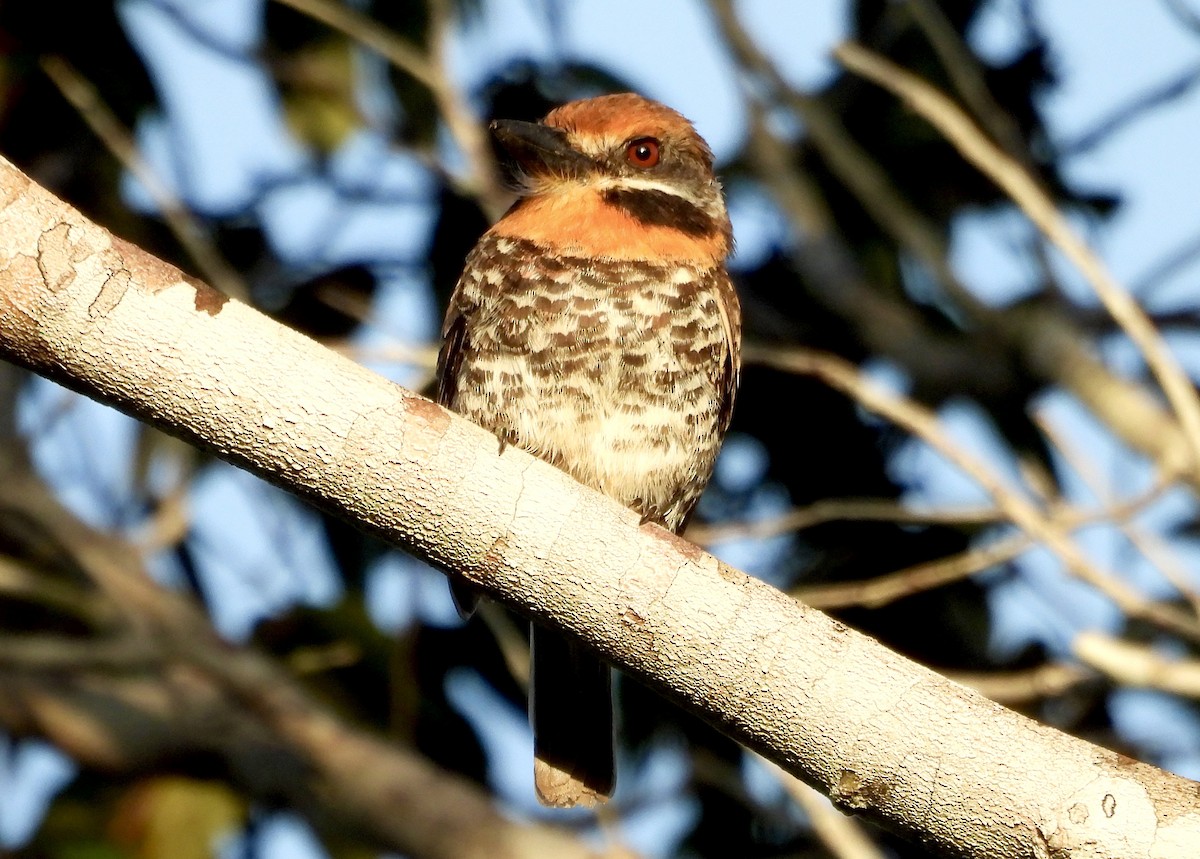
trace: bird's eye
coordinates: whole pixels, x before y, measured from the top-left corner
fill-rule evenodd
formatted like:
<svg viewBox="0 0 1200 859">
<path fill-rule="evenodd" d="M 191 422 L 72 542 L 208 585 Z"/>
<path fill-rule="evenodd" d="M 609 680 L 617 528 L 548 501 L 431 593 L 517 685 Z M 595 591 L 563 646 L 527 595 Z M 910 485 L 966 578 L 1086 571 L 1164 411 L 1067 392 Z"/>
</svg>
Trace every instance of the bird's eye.
<svg viewBox="0 0 1200 859">
<path fill-rule="evenodd" d="M 645 169 L 651 168 L 659 164 L 660 154 L 660 144 L 657 139 L 650 137 L 645 137 L 634 140 L 627 145 L 626 152 L 626 159 L 634 166 Z"/>
</svg>

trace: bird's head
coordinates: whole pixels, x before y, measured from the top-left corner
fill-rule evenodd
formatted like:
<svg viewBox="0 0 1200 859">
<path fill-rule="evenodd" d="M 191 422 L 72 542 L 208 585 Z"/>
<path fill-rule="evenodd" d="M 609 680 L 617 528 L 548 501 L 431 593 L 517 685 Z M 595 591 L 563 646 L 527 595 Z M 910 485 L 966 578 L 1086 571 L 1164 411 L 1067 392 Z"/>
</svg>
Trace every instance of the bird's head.
<svg viewBox="0 0 1200 859">
<path fill-rule="evenodd" d="M 522 199 L 498 226 L 501 232 L 535 232 L 547 234 L 550 244 L 599 255 L 636 256 L 639 245 L 680 234 L 707 245 L 708 255 L 722 260 L 731 247 L 731 229 L 719 182 L 714 175 L 712 151 L 687 119 L 670 107 L 628 92 L 571 102 L 552 111 L 539 123 L 501 120 L 492 123 L 490 131 L 509 157 Z M 622 233 L 623 247 L 603 249 L 618 238 L 615 233 Z M 582 239 L 577 236 L 580 228 L 589 231 Z M 674 246 L 659 240 L 658 247 Z"/>
</svg>

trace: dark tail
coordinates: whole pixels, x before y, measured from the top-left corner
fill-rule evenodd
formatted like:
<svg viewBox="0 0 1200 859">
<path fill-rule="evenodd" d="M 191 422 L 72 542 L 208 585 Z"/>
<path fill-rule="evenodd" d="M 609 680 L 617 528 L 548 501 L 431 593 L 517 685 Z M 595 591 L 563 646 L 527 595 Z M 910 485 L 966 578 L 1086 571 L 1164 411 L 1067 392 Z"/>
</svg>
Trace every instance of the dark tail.
<svg viewBox="0 0 1200 859">
<path fill-rule="evenodd" d="M 535 784 L 539 800 L 545 805 L 563 807 L 596 805 L 606 800 L 615 786 L 611 669 L 588 651 L 559 634 L 533 624 L 531 628 L 530 718 L 535 741 Z"/>
</svg>

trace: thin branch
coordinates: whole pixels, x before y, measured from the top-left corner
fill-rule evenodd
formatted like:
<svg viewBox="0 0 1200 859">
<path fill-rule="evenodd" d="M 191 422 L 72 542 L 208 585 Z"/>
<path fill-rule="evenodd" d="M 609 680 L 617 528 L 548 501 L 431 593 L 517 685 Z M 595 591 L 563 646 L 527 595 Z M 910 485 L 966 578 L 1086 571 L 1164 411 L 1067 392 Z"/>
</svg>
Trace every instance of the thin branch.
<svg viewBox="0 0 1200 859">
<path fill-rule="evenodd" d="M 143 554 L 147 555 L 179 545 L 187 536 L 191 528 L 191 511 L 188 504 L 189 496 L 189 488 L 186 482 L 181 482 L 159 499 L 150 514 L 139 528 L 139 546 Z"/>
<path fill-rule="evenodd" d="M 47 634 L 0 636 L 0 667 L 7 671 L 44 673 L 73 673 L 93 671 L 114 672 L 142 672 L 161 669 L 163 664 L 162 656 L 149 647 L 145 638 L 131 636 L 113 639 L 77 638 Z"/>
<path fill-rule="evenodd" d="M 1139 385 L 1113 374 L 1087 349 L 1085 333 L 1066 316 L 1044 306 L 996 311 L 983 305 L 957 279 L 947 261 L 947 249 L 940 229 L 907 202 L 872 157 L 850 137 L 835 114 L 817 98 L 794 92 L 741 26 L 730 0 L 720 0 L 714 5 L 729 43 L 741 62 L 806 122 L 809 138 L 831 168 L 883 230 L 925 266 L 945 292 L 981 329 L 995 334 L 1035 377 L 1066 387 L 1127 443 L 1153 457 L 1165 473 L 1176 473 L 1189 456 L 1188 442 L 1178 424 Z M 979 338 L 972 342 L 969 356 L 963 356 L 955 341 L 930 329 L 913 309 L 893 304 L 865 285 L 844 248 L 834 239 L 834 225 L 817 189 L 796 170 L 790 147 L 767 129 L 760 93 L 751 93 L 751 130 L 747 154 L 784 211 L 812 239 L 798 256 L 805 277 L 824 304 L 856 324 L 866 346 L 900 360 L 919 379 L 931 385 L 952 377 L 956 389 L 985 390 L 1012 387 L 1005 377 L 1007 353 L 996 360 L 978 360 Z M 1193 485 L 1200 486 L 1200 473 L 1187 473 Z"/>
<path fill-rule="evenodd" d="M 528 692 L 530 676 L 530 653 L 528 628 L 521 628 L 512 620 L 511 615 L 498 605 L 486 600 L 481 602 L 477 611 L 496 641 L 502 658 L 509 673 L 519 686 Z"/>
<path fill-rule="evenodd" d="M 388 30 L 372 19 L 351 6 L 326 0 L 274 0 L 279 3 L 323 23 L 363 45 L 381 56 L 394 66 L 431 90 L 439 86 L 439 71 L 420 48 Z"/>
<path fill-rule="evenodd" d="M 813 291 L 813 297 L 835 313 L 853 322 L 866 347 L 897 359 L 927 384 L 944 388 L 985 390 L 1009 386 L 1005 360 L 979 360 L 980 341 L 946 336 L 930 328 L 916 307 L 883 294 L 866 281 L 858 264 L 836 232 L 834 221 L 817 188 L 792 164 L 790 147 L 767 130 L 762 105 L 752 102 L 748 157 L 780 206 L 802 234 L 802 245 L 794 256 L 798 272 Z M 847 167 L 852 159 L 844 158 Z"/>
<path fill-rule="evenodd" d="M 955 29 L 941 7 L 933 0 L 907 0 L 909 10 L 934 50 L 958 93 L 980 123 L 1003 149 L 1016 160 L 1028 166 L 1031 162 L 1027 146 L 1019 128 L 1008 112 L 997 103 L 991 93 L 978 59 Z"/>
<path fill-rule="evenodd" d="M 1166 543 L 1149 531 L 1130 520 L 1113 518 L 1113 524 L 1119 528 L 1131 545 L 1135 548 L 1161 572 L 1164 577 L 1190 605 L 1194 614 L 1200 618 L 1200 595 L 1189 574 L 1179 559 Z M 1040 413 L 1034 419 L 1041 430 L 1053 443 L 1089 489 L 1103 503 L 1112 503 L 1111 493 L 1107 488 L 1093 461 L 1088 458 Z"/>
<path fill-rule="evenodd" d="M 750 129 L 748 145 L 748 155 L 758 174 L 779 180 L 768 185 L 769 192 L 788 216 L 794 228 L 810 241 L 829 240 L 835 232 L 835 225 L 833 217 L 815 184 L 792 164 L 792 148 L 769 130 L 765 107 L 753 100 L 750 105 Z"/>
<path fill-rule="evenodd" d="M 834 859 L 885 859 L 885 854 L 871 839 L 860 822 L 853 817 L 835 808 L 828 799 L 770 761 L 758 758 L 777 778 L 790 798 L 797 804 L 807 817 L 813 833 Z"/>
<path fill-rule="evenodd" d="M 1200 63 L 1178 73 L 1170 79 L 1138 95 L 1095 124 L 1092 128 L 1059 147 L 1060 154 L 1067 157 L 1077 157 L 1085 154 L 1110 139 L 1113 135 L 1144 116 L 1174 101 L 1184 98 L 1200 83 Z"/>
<path fill-rule="evenodd" d="M 415 389 L 421 390 L 433 380 L 439 350 L 437 346 L 416 345 L 395 341 L 380 345 L 365 346 L 346 339 L 324 340 L 326 346 L 361 363 L 380 362 L 406 364 L 426 372 L 416 381 L 408 383 Z M 316 297 L 325 304 L 354 320 L 361 326 L 375 326 L 372 304 L 345 290 L 336 288 L 322 288 L 317 291 Z"/>
<path fill-rule="evenodd" d="M 0 638 L 0 722 L 11 732 L 46 736 L 86 766 L 129 773 L 175 766 L 182 753 L 216 757 L 237 787 L 272 804 L 283 800 L 323 830 L 339 833 L 371 846 L 425 857 L 538 859 L 558 855 L 581 859 L 633 859 L 615 850 L 602 855 L 561 830 L 507 821 L 476 786 L 442 771 L 411 750 L 387 743 L 342 721 L 305 692 L 277 663 L 251 648 L 235 648 L 221 640 L 199 608 L 151 581 L 137 551 L 121 539 L 94 531 L 74 518 L 33 475 L 9 476 L 0 489 L 0 510 L 37 524 L 60 554 L 73 559 L 109 600 L 121 607 L 127 630 L 111 638 L 75 639 L 45 635 Z M 299 657 L 301 669 L 318 667 L 313 654 Z M 343 649 L 324 654 L 324 664 L 348 655 Z"/>
<path fill-rule="evenodd" d="M 110 625 L 116 616 L 113 606 L 96 593 L 66 582 L 4 555 L 0 555 L 0 600 L 7 598 L 17 598 L 36 603 L 57 614 L 65 615 L 77 620 L 92 629 L 102 629 Z M 7 512 L 0 508 L 0 526 L 9 531 L 12 523 L 3 521 Z"/>
<path fill-rule="evenodd" d="M 773 99 L 782 101 L 803 119 L 808 136 L 839 180 L 851 190 L 873 219 L 922 262 L 946 292 L 973 310 L 978 303 L 960 284 L 948 265 L 945 244 L 939 232 L 895 188 L 887 174 L 847 131 L 837 115 L 822 100 L 791 88 L 770 60 L 757 46 L 741 24 L 733 0 L 717 0 L 714 5 L 725 36 L 742 65 L 766 81 Z M 771 158 L 762 175 L 771 177 L 771 189 L 788 192 L 795 200 L 786 209 L 804 216 L 800 221 L 811 231 L 832 229 L 833 225 L 826 211 L 815 217 L 817 191 L 809 185 L 796 186 L 795 171 L 790 163 L 791 153 L 767 128 L 760 119 L 753 125 L 751 145 L 759 148 L 759 156 Z M 777 180 L 785 180 L 789 184 L 777 185 Z M 764 109 L 754 102 L 756 112 Z"/>
<path fill-rule="evenodd" d="M 1023 359 L 1036 377 L 1055 382 L 1074 396 L 1121 440 L 1152 458 L 1165 482 L 1180 476 L 1196 489 L 1200 489 L 1200 475 L 1193 470 L 1181 472 L 1181 467 L 1191 456 L 1188 440 L 1179 423 L 1145 387 L 1115 374 L 1103 365 L 1088 346 L 1078 325 L 1063 315 L 1027 306 L 1007 311 L 1002 318 L 1002 330 L 1017 343 Z"/>
<path fill-rule="evenodd" d="M 1026 670 L 1003 672 L 947 672 L 947 677 L 984 695 L 990 699 L 1007 706 L 1014 706 L 1059 697 L 1087 683 L 1095 682 L 1096 674 L 1075 664 L 1054 662 L 1041 665 Z"/>
<path fill-rule="evenodd" d="M 762 350 L 751 347 L 743 352 L 743 360 L 819 378 L 865 407 L 921 438 L 985 490 L 996 504 L 1031 538 L 1043 544 L 1057 556 L 1069 572 L 1096 588 L 1130 616 L 1144 619 L 1174 633 L 1200 642 L 1200 621 L 1173 607 L 1150 601 L 1117 577 L 1091 563 L 1059 525 L 1044 515 L 1027 497 L 1011 488 L 983 462 L 949 439 L 939 426 L 937 416 L 914 402 L 900 399 L 868 381 L 850 364 L 834 356 L 805 350 Z"/>
<path fill-rule="evenodd" d="M 444 122 L 465 156 L 468 166 L 467 190 L 478 199 L 489 220 L 498 220 L 511 203 L 512 196 L 503 186 L 498 168 L 489 143 L 487 132 L 462 93 L 450 77 L 448 55 L 454 20 L 450 0 L 429 0 L 432 61 L 438 72 L 437 85 L 431 90 Z"/>
<path fill-rule="evenodd" d="M 842 582 L 831 584 L 801 586 L 790 591 L 796 598 L 808 605 L 823 610 L 834 610 L 852 607 L 878 608 L 898 600 L 959 581 L 996 566 L 1012 561 L 1033 547 L 1034 543 L 1027 534 L 1018 532 L 980 547 L 972 547 L 964 552 L 858 582 Z"/>
<path fill-rule="evenodd" d="M 982 546 L 975 546 L 963 552 L 862 581 L 817 585 L 803 585 L 790 591 L 796 598 L 812 607 L 827 610 L 857 606 L 876 608 L 917 593 L 950 584 L 1004 563 L 1014 560 L 1033 546 L 1033 542 L 1026 534 L 1018 532 Z M 1102 521 L 1126 523 L 1147 505 L 1159 497 L 1166 487 L 1161 485 L 1121 503 L 1095 511 L 1065 511 L 1058 516 L 1062 527 L 1072 529 Z"/>
<path fill-rule="evenodd" d="M 1083 632 L 1076 636 L 1072 644 L 1076 656 L 1087 665 L 1109 677 L 1118 684 L 1131 687 L 1151 688 L 1194 699 L 1200 699 L 1200 661 L 1193 659 L 1172 659 L 1149 646 L 1126 641 L 1096 632 Z"/>
<path fill-rule="evenodd" d="M 360 363 L 386 362 L 409 365 L 427 371 L 430 380 L 435 369 L 438 351 L 437 347 L 410 345 L 401 342 L 366 346 L 341 339 L 325 342 L 327 347 Z M 422 384 L 412 384 L 412 388 L 421 388 Z"/>
<path fill-rule="evenodd" d="M 1200 476 L 1200 403 L 1194 387 L 1144 312 L 1108 271 L 1103 263 L 1073 230 L 1026 169 L 992 144 L 948 98 L 920 79 L 895 64 L 853 43 L 842 43 L 834 53 L 845 66 L 901 98 L 945 136 L 963 156 L 1001 187 L 1064 255 L 1080 270 L 1115 320 L 1137 346 L 1182 424 L 1189 447 L 1189 461 L 1173 464 L 1180 470 Z"/>
<path fill-rule="evenodd" d="M 1200 234 L 1189 238 L 1157 262 L 1147 271 L 1133 281 L 1130 291 L 1146 300 L 1146 292 L 1193 264 L 1200 256 Z"/>
<path fill-rule="evenodd" d="M 907 524 L 937 524 L 963 526 L 985 525 L 1007 520 L 1004 514 L 994 508 L 935 510 L 923 510 L 906 507 L 894 499 L 850 499 L 835 498 L 823 500 L 770 518 L 745 522 L 689 525 L 685 535 L 688 540 L 707 547 L 742 539 L 766 539 L 836 521 L 877 521 Z"/>
</svg>

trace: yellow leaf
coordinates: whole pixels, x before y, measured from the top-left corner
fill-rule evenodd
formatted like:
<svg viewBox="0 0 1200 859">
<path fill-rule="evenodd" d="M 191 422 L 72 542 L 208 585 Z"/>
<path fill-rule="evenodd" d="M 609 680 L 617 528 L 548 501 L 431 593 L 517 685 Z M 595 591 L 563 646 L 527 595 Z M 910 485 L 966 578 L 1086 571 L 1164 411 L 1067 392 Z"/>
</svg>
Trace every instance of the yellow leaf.
<svg viewBox="0 0 1200 859">
<path fill-rule="evenodd" d="M 177 777 L 162 777 L 142 781 L 129 790 L 118 803 L 109 827 L 111 837 L 141 859 L 212 859 L 214 846 L 219 838 L 241 827 L 244 823 L 246 811 L 243 799 L 220 783 Z"/>
</svg>

